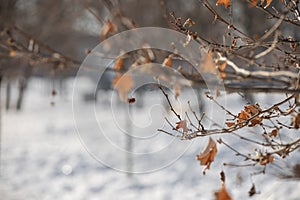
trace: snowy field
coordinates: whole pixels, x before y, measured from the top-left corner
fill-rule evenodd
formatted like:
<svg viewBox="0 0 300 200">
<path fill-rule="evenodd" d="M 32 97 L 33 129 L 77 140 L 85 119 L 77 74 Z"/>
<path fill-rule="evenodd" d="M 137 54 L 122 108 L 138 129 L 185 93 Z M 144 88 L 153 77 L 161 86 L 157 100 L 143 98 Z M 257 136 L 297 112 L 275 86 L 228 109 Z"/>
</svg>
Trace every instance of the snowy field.
<svg viewBox="0 0 300 200">
<path fill-rule="evenodd" d="M 67 81 L 64 92 L 58 92 L 58 96 L 54 97 L 55 106 L 49 106 L 52 101 L 50 83 L 40 79 L 35 79 L 30 82 L 28 91 L 25 96 L 23 109 L 20 113 L 14 110 L 2 111 L 2 138 L 0 196 L 0 200 L 118 200 L 133 200 L 137 199 L 146 200 L 156 200 L 214 199 L 214 192 L 220 188 L 221 184 L 219 176 L 220 171 L 224 169 L 226 176 L 226 188 L 234 199 L 248 199 L 248 193 L 253 181 L 259 194 L 254 195 L 251 199 L 290 200 L 300 199 L 300 180 L 283 180 L 274 175 L 277 171 L 284 172 L 284 168 L 274 167 L 267 171 L 267 175 L 250 177 L 251 169 L 245 168 L 230 168 L 222 166 L 223 160 L 234 160 L 233 154 L 222 146 L 218 147 L 218 153 L 211 167 L 204 176 L 202 172 L 203 167 L 195 159 L 196 154 L 205 148 L 206 139 L 201 138 L 191 141 L 181 141 L 155 131 L 165 125 L 164 116 L 172 116 L 164 109 L 163 98 L 153 91 L 144 98 L 144 107 L 132 108 L 132 116 L 133 126 L 128 126 L 128 117 L 125 109 L 111 102 L 109 94 L 99 93 L 99 100 L 96 106 L 93 102 L 85 103 L 82 99 L 83 93 L 74 95 L 83 103 L 76 105 L 77 121 L 74 121 L 72 106 L 72 88 L 73 80 Z M 132 149 L 135 153 L 131 158 L 132 166 L 128 168 L 128 155 L 123 151 L 128 143 L 126 134 L 121 134 L 123 129 L 129 129 L 134 135 L 144 139 L 132 143 Z M 240 111 L 244 104 L 243 100 L 239 96 L 227 95 L 228 104 L 236 105 L 236 112 Z M 268 103 L 270 96 L 261 95 L 261 102 Z M 130 170 L 137 173 L 129 176 L 123 171 Z M 299 150 L 294 157 L 289 162 L 299 159 Z M 91 110 L 95 111 L 93 116 L 90 115 Z M 285 165 L 279 162 L 280 167 Z"/>
</svg>

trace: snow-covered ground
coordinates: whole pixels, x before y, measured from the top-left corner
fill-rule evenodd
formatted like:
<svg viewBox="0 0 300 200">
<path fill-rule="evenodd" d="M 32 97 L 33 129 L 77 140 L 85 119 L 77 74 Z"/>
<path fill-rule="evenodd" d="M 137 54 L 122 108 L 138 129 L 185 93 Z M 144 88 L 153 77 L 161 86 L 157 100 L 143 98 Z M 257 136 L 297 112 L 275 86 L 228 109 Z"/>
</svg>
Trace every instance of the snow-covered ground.
<svg viewBox="0 0 300 200">
<path fill-rule="evenodd" d="M 23 110 L 19 112 L 12 110 L 8 111 L 2 111 L 2 139 L 0 193 L 0 200 L 19 200 L 23 199 L 32 200 L 80 200 L 141 199 L 145 200 L 162 199 L 168 200 L 172 199 L 214 199 L 214 194 L 220 187 L 219 172 L 224 169 L 226 176 L 226 188 L 234 199 L 247 199 L 253 181 L 259 194 L 255 195 L 252 199 L 293 200 L 300 199 L 300 182 L 296 180 L 285 180 L 279 179 L 271 173 L 250 178 L 251 168 L 230 168 L 221 166 L 224 160 L 234 160 L 232 152 L 228 153 L 222 146 L 218 147 L 218 153 L 211 167 L 204 176 L 201 172 L 203 168 L 195 159 L 195 155 L 204 149 L 207 140 L 202 138 L 191 141 L 181 141 L 155 131 L 159 127 L 166 126 L 163 116 L 172 116 L 164 110 L 163 98 L 154 92 L 149 93 L 144 99 L 144 107 L 137 108 L 133 107 L 131 111 L 133 115 L 129 120 L 134 122 L 132 128 L 128 124 L 128 117 L 124 108 L 115 104 L 111 104 L 110 95 L 102 92 L 98 95 L 99 101 L 96 105 L 90 102 L 86 103 L 76 104 L 75 122 L 72 109 L 72 86 L 73 80 L 69 80 L 65 87 L 67 92 L 54 97 L 55 106 L 49 106 L 52 100 L 50 84 L 40 79 L 34 79 L 30 83 L 28 92 L 25 97 Z M 125 151 L 127 143 L 126 129 L 131 129 L 131 133 L 137 138 L 133 143 L 132 168 L 128 168 L 128 156 Z M 236 105 L 236 112 L 241 110 L 243 103 L 239 96 L 229 95 L 228 100 L 229 104 Z M 138 173 L 129 176 L 123 172 L 127 170 Z M 74 98 L 82 99 L 82 94 L 76 94 Z M 268 96 L 262 96 L 260 100 L 268 100 Z M 91 110 L 94 111 L 94 116 L 90 115 Z M 299 152 L 295 155 L 299 158 Z"/>
</svg>

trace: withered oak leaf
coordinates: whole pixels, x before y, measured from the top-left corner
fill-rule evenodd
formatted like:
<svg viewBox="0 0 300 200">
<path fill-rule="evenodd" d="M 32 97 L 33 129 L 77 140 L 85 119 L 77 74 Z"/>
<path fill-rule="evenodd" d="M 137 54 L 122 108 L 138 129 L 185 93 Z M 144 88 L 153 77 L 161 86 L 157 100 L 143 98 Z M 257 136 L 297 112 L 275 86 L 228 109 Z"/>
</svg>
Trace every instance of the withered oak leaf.
<svg viewBox="0 0 300 200">
<path fill-rule="evenodd" d="M 204 175 L 206 169 L 209 169 L 211 164 L 214 160 L 215 155 L 216 157 L 217 151 L 217 146 L 215 141 L 214 141 L 210 136 L 209 141 L 204 151 L 197 155 L 196 158 L 196 159 L 200 161 L 200 165 L 206 165 L 205 169 L 203 171 Z"/>
</svg>

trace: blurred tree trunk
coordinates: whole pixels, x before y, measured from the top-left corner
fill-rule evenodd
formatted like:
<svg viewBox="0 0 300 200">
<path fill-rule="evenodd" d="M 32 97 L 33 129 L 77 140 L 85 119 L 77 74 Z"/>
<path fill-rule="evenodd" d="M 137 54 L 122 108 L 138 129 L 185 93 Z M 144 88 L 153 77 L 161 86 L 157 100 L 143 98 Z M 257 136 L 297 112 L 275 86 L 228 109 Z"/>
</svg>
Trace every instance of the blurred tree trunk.
<svg viewBox="0 0 300 200">
<path fill-rule="evenodd" d="M 7 80 L 6 87 L 6 110 L 9 110 L 10 106 L 11 91 L 11 84 L 10 80 Z"/>
<path fill-rule="evenodd" d="M 21 108 L 23 100 L 24 94 L 27 84 L 27 79 L 23 78 L 20 78 L 19 81 L 19 92 L 17 102 L 16 108 L 18 111 L 22 109 Z"/>
</svg>

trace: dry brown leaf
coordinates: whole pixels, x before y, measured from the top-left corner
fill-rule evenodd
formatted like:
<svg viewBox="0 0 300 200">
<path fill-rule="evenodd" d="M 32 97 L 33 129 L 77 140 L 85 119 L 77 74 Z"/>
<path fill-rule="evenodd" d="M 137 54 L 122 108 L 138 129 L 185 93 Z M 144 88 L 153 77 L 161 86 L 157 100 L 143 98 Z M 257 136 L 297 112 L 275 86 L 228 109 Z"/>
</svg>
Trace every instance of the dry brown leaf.
<svg viewBox="0 0 300 200">
<path fill-rule="evenodd" d="M 274 159 L 274 156 L 270 155 L 268 158 L 268 161 L 269 163 L 274 161 L 275 157 Z"/>
<path fill-rule="evenodd" d="M 266 155 L 261 157 L 260 159 L 260 163 L 261 165 L 265 165 L 274 161 L 274 156 L 268 154 Z"/>
<path fill-rule="evenodd" d="M 261 110 L 261 109 L 258 104 L 254 104 L 252 105 L 246 105 L 244 109 L 238 114 L 238 118 L 237 123 L 238 123 L 242 126 L 240 123 L 242 123 L 255 115 L 257 115 Z M 250 121 L 249 127 L 255 126 L 261 123 L 263 119 L 260 117 L 258 116 L 256 117 Z"/>
<path fill-rule="evenodd" d="M 100 32 L 100 38 L 103 39 L 107 37 L 109 35 L 107 34 L 113 33 L 117 31 L 117 26 L 112 22 L 108 19 L 103 26 Z"/>
<path fill-rule="evenodd" d="M 123 60 L 120 56 L 116 61 L 114 67 L 113 67 L 115 71 L 119 71 L 123 66 Z"/>
<path fill-rule="evenodd" d="M 217 146 L 215 141 L 210 137 L 209 140 L 209 142 L 204 151 L 197 155 L 196 158 L 198 160 L 199 160 L 201 165 L 206 165 L 206 167 L 203 172 L 205 175 L 205 170 L 210 168 L 211 163 L 214 161 L 214 157 L 216 156 L 217 150 Z"/>
<path fill-rule="evenodd" d="M 226 124 L 229 128 L 235 125 L 235 122 L 226 122 Z"/>
<path fill-rule="evenodd" d="M 121 101 L 126 102 L 127 102 L 127 95 L 129 91 L 130 91 L 133 86 L 133 81 L 130 75 L 126 74 L 125 74 L 122 76 L 121 74 L 117 74 L 114 80 L 113 81 L 113 86 L 115 90 L 117 90 L 119 96 Z"/>
<path fill-rule="evenodd" d="M 251 127 L 261 124 L 262 118 L 261 117 L 257 117 L 251 120 L 249 125 L 247 126 Z"/>
<path fill-rule="evenodd" d="M 257 105 L 253 104 L 255 105 L 246 105 L 245 108 L 246 112 L 251 113 L 249 114 L 254 115 L 260 112 L 258 111 L 261 111 L 261 108 Z"/>
<path fill-rule="evenodd" d="M 219 191 L 215 192 L 215 199 L 218 200 L 232 200 L 231 196 L 230 196 L 225 187 L 225 184 L 222 184 L 221 189 Z"/>
<path fill-rule="evenodd" d="M 215 63 L 213 59 L 213 53 L 210 51 L 204 56 L 202 68 L 200 69 L 201 71 L 213 74 L 217 74 L 216 64 Z"/>
<path fill-rule="evenodd" d="M 258 106 L 260 105 L 254 104 L 253 105 L 249 105 L 245 106 L 245 111 L 250 114 L 251 117 L 258 114 L 261 110 L 262 109 Z M 260 124 L 262 120 L 262 118 L 258 116 L 256 117 L 249 122 L 252 124 L 249 124 L 249 127 L 255 126 Z"/>
<path fill-rule="evenodd" d="M 224 72 L 227 65 L 227 64 L 228 63 L 224 62 L 218 66 L 220 73 L 221 74 L 219 74 L 222 79 L 226 78 L 226 73 Z"/>
<path fill-rule="evenodd" d="M 165 57 L 163 64 L 161 65 L 165 66 L 172 67 L 172 60 L 173 56 L 171 53 L 166 59 Z"/>
<path fill-rule="evenodd" d="M 273 129 L 269 134 L 269 137 L 276 137 L 278 133 L 278 130 L 277 129 Z"/>
<path fill-rule="evenodd" d="M 178 129 L 182 128 L 183 132 L 186 133 L 188 131 L 187 126 L 187 121 L 185 120 L 183 120 L 176 123 L 176 129 Z"/>
<path fill-rule="evenodd" d="M 241 123 L 243 122 L 251 117 L 252 116 L 245 111 L 246 110 L 242 110 L 238 115 L 238 121 L 236 122 Z"/>
<path fill-rule="evenodd" d="M 221 4 L 224 4 L 225 8 L 228 8 L 229 7 L 231 2 L 229 1 L 231 0 L 218 0 L 216 4 L 217 6 Z"/>
</svg>

